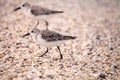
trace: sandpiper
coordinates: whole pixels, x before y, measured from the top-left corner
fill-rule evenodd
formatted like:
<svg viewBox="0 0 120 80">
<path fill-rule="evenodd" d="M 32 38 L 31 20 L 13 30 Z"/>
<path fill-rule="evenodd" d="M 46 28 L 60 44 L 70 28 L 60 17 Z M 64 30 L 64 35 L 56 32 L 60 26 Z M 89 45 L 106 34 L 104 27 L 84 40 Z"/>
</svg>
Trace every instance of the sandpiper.
<svg viewBox="0 0 120 80">
<path fill-rule="evenodd" d="M 21 5 L 21 6 L 14 9 L 13 11 L 15 11 L 22 10 L 22 11 L 25 15 L 33 18 L 38 20 L 41 19 L 45 20 L 45 21 L 47 24 L 48 26 L 48 22 L 46 21 L 48 17 L 46 16 L 49 16 L 53 14 L 62 13 L 63 13 L 63 11 L 53 10 L 46 8 L 45 8 L 41 6 L 35 5 L 31 5 L 30 3 L 26 2 L 25 3 Z"/>
<path fill-rule="evenodd" d="M 45 53 L 42 54 L 41 57 L 45 55 L 48 51 L 48 48 L 53 46 L 57 46 L 58 49 L 60 54 L 60 59 L 64 58 L 63 57 L 61 52 L 60 49 L 59 45 L 63 44 L 66 40 L 71 40 L 76 38 L 76 36 L 69 36 L 63 35 L 59 33 L 49 30 L 44 29 L 46 30 L 40 30 L 37 28 L 36 28 L 39 23 L 38 23 L 33 30 L 28 33 L 22 36 L 24 37 L 30 35 L 32 35 L 33 39 L 34 40 L 40 45 L 47 47 L 47 51 L 46 49 Z"/>
</svg>

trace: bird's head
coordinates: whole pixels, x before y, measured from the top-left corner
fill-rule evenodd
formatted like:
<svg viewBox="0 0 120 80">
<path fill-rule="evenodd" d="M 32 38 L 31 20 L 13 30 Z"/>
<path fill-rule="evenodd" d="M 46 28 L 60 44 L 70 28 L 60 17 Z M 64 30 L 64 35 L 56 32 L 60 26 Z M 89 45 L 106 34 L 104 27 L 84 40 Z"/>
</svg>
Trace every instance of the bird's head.
<svg viewBox="0 0 120 80">
<path fill-rule="evenodd" d="M 31 35 L 33 36 L 38 34 L 40 31 L 40 30 L 36 28 L 34 29 L 30 32 L 22 36 L 23 37 Z"/>
<path fill-rule="evenodd" d="M 36 28 L 31 31 L 31 35 L 35 35 L 39 33 L 40 31 L 40 30 Z"/>
<path fill-rule="evenodd" d="M 32 6 L 27 2 L 24 3 L 20 6 L 14 9 L 13 11 L 17 11 L 21 9 L 28 9 Z"/>
</svg>

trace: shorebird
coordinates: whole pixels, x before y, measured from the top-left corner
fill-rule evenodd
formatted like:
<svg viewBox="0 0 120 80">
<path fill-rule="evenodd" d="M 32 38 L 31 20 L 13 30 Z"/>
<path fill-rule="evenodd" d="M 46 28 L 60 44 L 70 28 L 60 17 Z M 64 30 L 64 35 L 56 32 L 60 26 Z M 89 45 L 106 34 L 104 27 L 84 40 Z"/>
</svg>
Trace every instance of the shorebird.
<svg viewBox="0 0 120 80">
<path fill-rule="evenodd" d="M 48 48 L 53 46 L 57 46 L 58 49 L 60 54 L 60 59 L 64 59 L 63 58 L 59 45 L 63 44 L 65 41 L 74 39 L 77 37 L 75 36 L 69 36 L 63 35 L 54 31 L 48 30 L 44 29 L 46 30 L 40 30 L 37 28 L 35 27 L 40 23 L 36 23 L 38 24 L 34 27 L 34 29 L 28 33 L 22 36 L 24 37 L 30 35 L 32 35 L 34 41 L 36 41 L 39 45 L 47 47 L 47 51 L 46 49 L 45 53 L 43 53 L 40 57 L 44 56 L 48 51 Z"/>
<path fill-rule="evenodd" d="M 63 11 L 56 10 L 52 10 L 47 8 L 45 8 L 41 6 L 35 5 L 31 5 L 30 3 L 26 2 L 27 3 L 23 3 L 20 7 L 15 8 L 13 11 L 23 10 L 22 11 L 24 15 L 25 13 L 25 15 L 33 18 L 39 20 L 39 19 L 43 19 L 46 23 L 48 26 L 48 22 L 45 20 L 48 20 L 46 19 L 50 17 L 47 17 L 53 14 L 63 13 Z"/>
</svg>

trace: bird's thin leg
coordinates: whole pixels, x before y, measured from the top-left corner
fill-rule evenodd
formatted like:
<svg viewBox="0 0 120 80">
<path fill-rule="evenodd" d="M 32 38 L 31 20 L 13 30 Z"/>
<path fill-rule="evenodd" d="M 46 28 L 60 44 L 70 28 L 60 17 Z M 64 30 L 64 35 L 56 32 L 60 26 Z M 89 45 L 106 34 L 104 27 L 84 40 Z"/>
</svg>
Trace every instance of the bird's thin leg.
<svg viewBox="0 0 120 80">
<path fill-rule="evenodd" d="M 48 47 L 44 54 L 40 55 L 40 57 L 43 57 L 48 51 Z"/>
<path fill-rule="evenodd" d="M 36 28 L 39 24 L 39 20 L 37 20 L 37 22 L 35 26 L 32 30 Z"/>
<path fill-rule="evenodd" d="M 45 20 L 44 19 L 46 26 L 46 30 L 48 30 L 48 25 L 49 25 L 47 21 Z"/>
<path fill-rule="evenodd" d="M 63 57 L 59 46 L 56 47 L 58 48 L 60 55 L 60 59 L 63 59 Z"/>
</svg>

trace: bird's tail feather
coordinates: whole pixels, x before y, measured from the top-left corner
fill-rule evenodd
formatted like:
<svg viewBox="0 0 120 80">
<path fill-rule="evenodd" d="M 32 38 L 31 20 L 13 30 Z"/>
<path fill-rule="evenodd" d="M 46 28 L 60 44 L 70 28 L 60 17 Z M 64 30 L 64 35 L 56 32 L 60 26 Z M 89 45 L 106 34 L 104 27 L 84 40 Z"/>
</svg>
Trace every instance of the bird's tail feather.
<svg viewBox="0 0 120 80">
<path fill-rule="evenodd" d="M 63 11 L 56 11 L 52 10 L 54 11 L 49 11 L 54 14 L 55 13 L 63 13 Z"/>
<path fill-rule="evenodd" d="M 74 39 L 77 37 L 75 36 L 64 36 L 64 38 L 65 40 Z"/>
<path fill-rule="evenodd" d="M 76 39 L 76 36 L 70 36 L 71 39 Z"/>
</svg>

